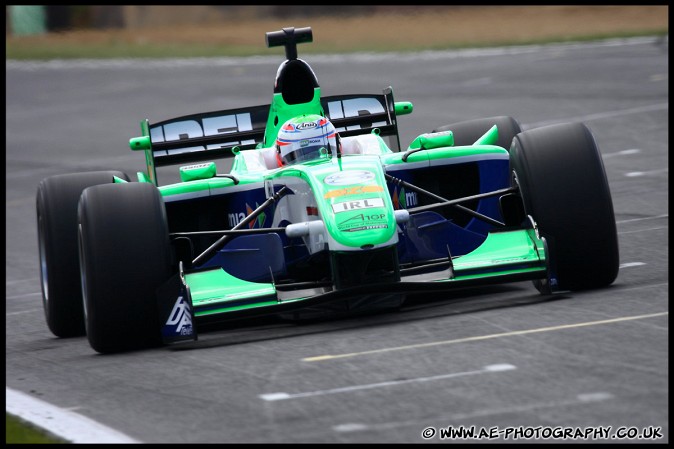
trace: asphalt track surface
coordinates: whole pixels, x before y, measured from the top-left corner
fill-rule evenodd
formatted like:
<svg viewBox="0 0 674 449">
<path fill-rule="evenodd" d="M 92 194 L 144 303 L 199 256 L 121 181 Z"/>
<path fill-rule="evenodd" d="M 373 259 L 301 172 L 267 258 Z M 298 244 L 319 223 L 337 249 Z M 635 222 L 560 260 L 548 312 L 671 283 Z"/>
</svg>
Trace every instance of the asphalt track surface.
<svg viewBox="0 0 674 449">
<path fill-rule="evenodd" d="M 271 320 L 238 324 L 201 334 L 198 343 L 106 356 L 95 353 L 84 338 L 56 339 L 46 328 L 41 304 L 34 197 L 40 179 L 53 174 L 117 168 L 133 175 L 144 167 L 143 157 L 128 150 L 128 138 L 139 134 L 138 122 L 147 116 L 152 122 L 184 114 L 267 103 L 271 98 L 273 78 L 283 57 L 217 60 L 154 62 L 7 63 L 6 255 L 6 386 L 96 421 L 143 443 L 305 443 L 442 442 L 439 428 L 476 427 L 500 436 L 495 441 L 524 442 L 523 437 L 555 428 L 608 430 L 611 437 L 623 429 L 663 437 L 656 439 L 607 440 L 592 432 L 588 440 L 541 440 L 549 442 L 623 441 L 668 442 L 668 44 L 654 38 L 600 43 L 408 55 L 307 56 L 326 95 L 377 92 L 391 84 L 398 99 L 414 102 L 414 114 L 399 118 L 403 143 L 440 125 L 466 119 L 511 114 L 527 128 L 551 123 L 583 121 L 590 127 L 601 150 L 613 198 L 619 236 L 621 267 L 616 283 L 604 290 L 542 296 L 527 282 L 427 296 L 397 312 L 299 325 Z M 437 431 L 428 441 L 421 434 L 429 426 Z"/>
</svg>

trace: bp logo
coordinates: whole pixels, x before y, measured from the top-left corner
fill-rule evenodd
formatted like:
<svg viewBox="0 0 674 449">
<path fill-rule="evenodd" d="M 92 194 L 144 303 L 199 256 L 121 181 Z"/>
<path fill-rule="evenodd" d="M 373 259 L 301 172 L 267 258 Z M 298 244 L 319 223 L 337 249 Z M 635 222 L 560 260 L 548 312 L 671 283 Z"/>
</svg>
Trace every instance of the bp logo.
<svg viewBox="0 0 674 449">
<path fill-rule="evenodd" d="M 338 186 L 345 185 L 360 184 L 372 181 L 375 177 L 374 173 L 368 171 L 361 170 L 357 171 L 345 171 L 332 174 L 324 178 L 324 183 L 328 185 L 334 185 Z"/>
<path fill-rule="evenodd" d="M 178 335 L 192 335 L 193 333 L 191 315 L 189 303 L 185 300 L 183 296 L 179 296 L 166 322 L 166 326 L 175 326 L 174 333 Z"/>
</svg>

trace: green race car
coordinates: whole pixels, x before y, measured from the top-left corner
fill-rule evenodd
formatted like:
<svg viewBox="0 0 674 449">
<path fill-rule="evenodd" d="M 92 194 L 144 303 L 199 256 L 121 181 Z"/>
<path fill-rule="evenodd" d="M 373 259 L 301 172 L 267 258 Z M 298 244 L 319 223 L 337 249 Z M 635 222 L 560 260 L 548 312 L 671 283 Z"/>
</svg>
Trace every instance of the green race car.
<svg viewBox="0 0 674 449">
<path fill-rule="evenodd" d="M 37 194 L 37 218 L 43 301 L 47 324 L 57 337 L 86 334 L 93 349 L 104 354 L 183 340 L 196 340 L 199 324 L 266 315 L 311 319 L 401 306 L 408 294 L 442 291 L 469 286 L 531 280 L 541 293 L 606 287 L 617 278 L 619 260 L 616 227 L 609 187 L 599 152 L 589 128 L 580 123 L 552 125 L 522 132 L 517 121 L 505 115 L 440 126 L 401 148 L 396 119 L 413 111 L 411 102 L 395 102 L 390 86 L 378 94 L 323 96 L 311 66 L 297 56 L 297 44 L 313 41 L 311 28 L 288 28 L 265 34 L 268 47 L 285 46 L 286 59 L 277 71 L 271 104 L 190 115 L 155 123 L 141 122 L 142 136 L 130 139 L 131 150 L 144 152 L 147 168 L 133 181 L 123 172 L 110 171 L 51 176 L 40 183 Z M 156 167 L 178 164 L 181 182 L 165 185 L 158 184 Z M 215 161 L 233 157 L 230 173 L 218 173 Z"/>
</svg>

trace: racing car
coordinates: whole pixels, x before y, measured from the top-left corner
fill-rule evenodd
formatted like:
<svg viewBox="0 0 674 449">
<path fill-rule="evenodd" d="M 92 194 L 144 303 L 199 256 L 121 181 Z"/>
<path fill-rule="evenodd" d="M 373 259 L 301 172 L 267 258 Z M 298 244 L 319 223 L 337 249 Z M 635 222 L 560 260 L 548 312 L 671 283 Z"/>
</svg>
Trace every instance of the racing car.
<svg viewBox="0 0 674 449">
<path fill-rule="evenodd" d="M 610 191 L 598 148 L 588 127 L 581 123 L 556 124 L 522 131 L 518 121 L 508 115 L 462 121 L 426 130 L 401 147 L 397 119 L 414 111 L 411 101 L 395 101 L 391 86 L 379 93 L 323 96 L 314 71 L 297 53 L 298 44 L 313 42 L 312 29 L 288 28 L 266 33 L 267 47 L 285 47 L 285 59 L 277 70 L 271 104 L 188 115 L 154 123 L 141 121 L 141 136 L 129 139 L 130 150 L 144 153 L 146 166 L 133 180 L 120 170 L 55 175 L 40 181 L 37 193 L 37 219 L 43 306 L 49 330 L 59 338 L 86 334 L 91 347 L 99 353 L 111 353 L 197 339 L 197 329 L 204 323 L 265 316 L 306 319 L 399 307 L 409 295 L 506 282 L 531 281 L 542 294 L 600 288 L 610 285 L 617 277 L 619 260 L 617 234 Z M 157 167 L 177 166 L 181 182 L 159 185 Z M 215 162 L 230 158 L 230 173 L 220 173 Z"/>
</svg>

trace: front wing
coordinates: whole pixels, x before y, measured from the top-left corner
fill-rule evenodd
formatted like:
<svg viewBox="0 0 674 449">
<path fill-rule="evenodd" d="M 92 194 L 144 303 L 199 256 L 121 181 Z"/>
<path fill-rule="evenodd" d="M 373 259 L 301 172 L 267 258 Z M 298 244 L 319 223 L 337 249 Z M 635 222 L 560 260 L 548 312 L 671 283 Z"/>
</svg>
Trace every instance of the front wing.
<svg viewBox="0 0 674 449">
<path fill-rule="evenodd" d="M 240 279 L 228 273 L 220 267 L 181 272 L 158 291 L 163 341 L 168 342 L 196 339 L 196 328 L 198 324 L 294 312 L 352 299 L 382 297 L 395 294 L 437 292 L 475 286 L 551 278 L 545 239 L 539 236 L 536 228 L 491 231 L 482 245 L 470 253 L 457 257 L 451 257 L 421 266 L 401 270 L 400 281 L 368 284 L 336 289 L 334 285 L 316 285 L 299 286 L 289 289 L 280 284 L 251 282 Z M 188 333 L 176 325 L 175 310 L 184 310 L 196 321 Z"/>
</svg>

